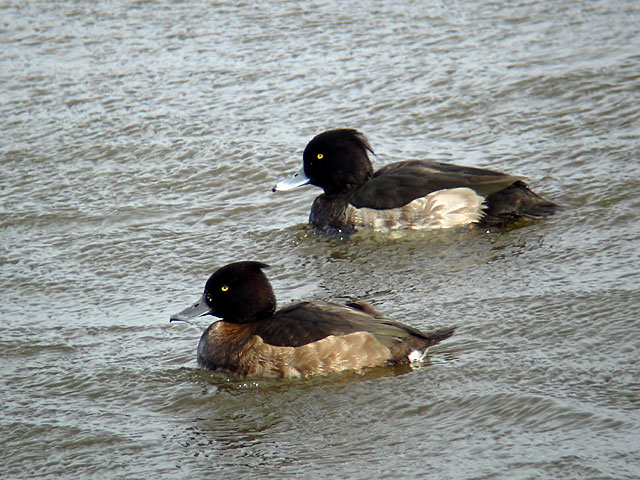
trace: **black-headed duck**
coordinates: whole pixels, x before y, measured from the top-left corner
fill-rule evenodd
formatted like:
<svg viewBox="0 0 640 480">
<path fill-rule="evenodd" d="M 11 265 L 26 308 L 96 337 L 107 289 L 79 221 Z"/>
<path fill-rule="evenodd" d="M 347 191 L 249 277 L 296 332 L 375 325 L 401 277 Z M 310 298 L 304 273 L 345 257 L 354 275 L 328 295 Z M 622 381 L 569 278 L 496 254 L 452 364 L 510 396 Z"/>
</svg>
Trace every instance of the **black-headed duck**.
<svg viewBox="0 0 640 480">
<path fill-rule="evenodd" d="M 405 364 L 420 360 L 426 353 L 427 348 L 451 336 L 455 328 L 446 328 L 427 333 L 388 319 L 365 303 L 359 302 L 346 305 L 316 301 L 297 302 L 276 310 L 276 300 L 271 284 L 262 270 L 268 267 L 265 263 L 246 261 L 226 265 L 215 272 L 206 283 L 203 296 L 194 305 L 171 317 L 171 321 L 187 319 L 203 315 L 213 315 L 222 319 L 210 325 L 202 335 L 198 348 L 198 365 L 209 370 L 221 369 L 244 375 L 296 377 L 397 364 Z"/>
<path fill-rule="evenodd" d="M 309 221 L 321 229 L 355 229 L 365 227 L 376 229 L 416 228 L 443 228 L 473 224 L 488 226 L 503 226 L 522 217 L 537 219 L 553 214 L 559 205 L 537 195 L 527 185 L 522 177 L 490 170 L 422 160 L 403 161 L 389 164 L 375 172 L 368 155 L 373 150 L 365 136 L 355 129 L 337 129 L 320 133 L 308 143 L 303 154 L 303 166 L 292 178 L 278 183 L 272 191 L 284 191 L 308 184 L 322 188 L 325 192 L 316 198 L 312 206 Z"/>
</svg>

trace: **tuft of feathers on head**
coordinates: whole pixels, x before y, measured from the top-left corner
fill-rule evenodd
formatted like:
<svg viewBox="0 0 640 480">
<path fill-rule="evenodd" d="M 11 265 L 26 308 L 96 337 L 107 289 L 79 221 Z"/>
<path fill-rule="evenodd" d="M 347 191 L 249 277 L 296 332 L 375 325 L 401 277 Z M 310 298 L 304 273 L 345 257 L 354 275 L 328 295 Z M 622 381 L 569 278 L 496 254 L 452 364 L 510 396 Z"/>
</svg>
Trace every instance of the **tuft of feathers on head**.
<svg viewBox="0 0 640 480">
<path fill-rule="evenodd" d="M 375 155 L 375 153 L 368 140 L 366 136 L 362 133 L 357 130 L 353 129 L 345 129 L 349 134 L 353 136 L 353 138 L 356 142 L 360 144 L 363 149 L 368 151 Z"/>
<path fill-rule="evenodd" d="M 356 129 L 344 128 L 342 129 L 336 129 L 328 131 L 318 135 L 316 138 L 320 138 L 325 135 L 331 137 L 335 137 L 343 141 L 349 141 L 354 143 L 361 147 L 364 152 L 368 151 L 375 155 L 374 151 L 365 135 Z"/>
</svg>

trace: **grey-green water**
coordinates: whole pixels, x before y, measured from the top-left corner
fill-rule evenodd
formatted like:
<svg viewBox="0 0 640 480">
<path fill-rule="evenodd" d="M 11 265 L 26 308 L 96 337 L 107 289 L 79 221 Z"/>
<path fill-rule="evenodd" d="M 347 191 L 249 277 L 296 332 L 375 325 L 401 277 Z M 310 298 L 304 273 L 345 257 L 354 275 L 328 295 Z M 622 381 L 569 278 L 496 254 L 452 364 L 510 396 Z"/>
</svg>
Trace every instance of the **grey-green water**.
<svg viewBox="0 0 640 480">
<path fill-rule="evenodd" d="M 640 10 L 637 1 L 479 2 L 3 2 L 0 6 L 0 221 L 1 361 L 0 462 L 3 478 L 204 478 L 239 477 L 528 479 L 547 478 L 638 478 L 640 474 L 639 290 L 640 192 Z M 383 370 L 295 381 L 241 379 L 197 370 L 194 349 L 208 321 L 169 325 L 168 317 L 197 298 L 209 274 L 224 263 L 247 259 L 266 261 L 280 304 L 303 298 L 368 301 L 392 318 L 420 328 L 457 324 L 458 334 L 432 351 L 429 364 L 415 371 Z M 396 235 L 360 234 L 347 240 L 316 235 L 305 223 L 316 188 L 272 195 L 273 184 L 298 169 L 304 144 L 321 130 L 341 126 L 362 129 L 377 152 L 375 166 L 402 159 L 425 158 L 493 168 L 530 177 L 533 188 L 567 207 L 556 217 L 503 231 L 457 230 Z"/>
</svg>

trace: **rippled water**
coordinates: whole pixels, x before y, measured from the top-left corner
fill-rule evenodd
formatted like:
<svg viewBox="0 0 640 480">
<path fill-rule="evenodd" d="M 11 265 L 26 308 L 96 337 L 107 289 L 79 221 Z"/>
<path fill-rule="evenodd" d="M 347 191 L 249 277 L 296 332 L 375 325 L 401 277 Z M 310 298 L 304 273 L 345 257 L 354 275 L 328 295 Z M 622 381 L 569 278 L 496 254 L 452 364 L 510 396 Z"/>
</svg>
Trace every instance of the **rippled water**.
<svg viewBox="0 0 640 480">
<path fill-rule="evenodd" d="M 2 292 L 0 458 L 4 478 L 159 478 L 250 477 L 453 478 L 636 478 L 640 477 L 639 288 L 640 194 L 640 13 L 637 2 L 489 2 L 464 2 L 234 2 L 3 2 L 0 6 L 0 122 L 1 202 L 0 288 Z M 267 261 L 280 304 L 303 298 L 368 301 L 391 317 L 420 328 L 458 324 L 456 336 L 432 350 L 429 364 L 414 371 L 388 369 L 295 381 L 239 379 L 197 370 L 194 349 L 208 321 L 169 325 L 168 317 L 197 298 L 209 273 L 232 260 Z M 429 158 L 529 175 L 533 188 L 567 207 L 557 217 L 500 231 L 458 230 L 385 235 L 362 233 L 348 239 L 318 235 L 305 224 L 317 188 L 272 195 L 273 184 L 298 169 L 306 141 L 327 128 L 345 126 L 363 130 L 376 150 L 375 166 L 402 159 Z"/>
</svg>

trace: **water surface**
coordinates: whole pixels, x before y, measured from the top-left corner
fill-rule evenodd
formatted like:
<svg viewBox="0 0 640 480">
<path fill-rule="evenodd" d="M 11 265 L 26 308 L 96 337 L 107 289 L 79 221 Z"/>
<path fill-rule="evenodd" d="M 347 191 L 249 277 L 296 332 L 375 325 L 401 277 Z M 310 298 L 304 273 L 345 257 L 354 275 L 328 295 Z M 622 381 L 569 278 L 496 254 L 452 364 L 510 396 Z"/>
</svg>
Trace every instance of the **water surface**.
<svg viewBox="0 0 640 480">
<path fill-rule="evenodd" d="M 187 478 L 220 477 L 457 478 L 638 478 L 640 474 L 639 291 L 640 191 L 640 11 L 636 2 L 513 2 L 508 5 L 482 0 L 474 2 L 333 2 L 4 2 L 0 7 L 0 198 L 1 379 L 0 458 L 6 478 Z M 428 364 L 414 371 L 388 369 L 295 381 L 240 379 L 197 369 L 195 347 L 209 320 L 169 325 L 169 316 L 195 300 L 212 270 L 237 259 L 265 261 L 281 305 L 302 298 L 368 301 L 390 317 L 422 329 L 456 324 L 456 336 L 432 350 Z M 566 206 L 556 217 L 499 231 L 469 229 L 389 235 L 362 233 L 348 239 L 317 234 L 305 224 L 317 188 L 272 195 L 270 187 L 299 168 L 304 145 L 315 134 L 332 127 L 355 127 L 367 134 L 376 152 L 375 166 L 402 159 L 427 158 L 501 170 L 529 177 L 534 190 Z"/>
</svg>

